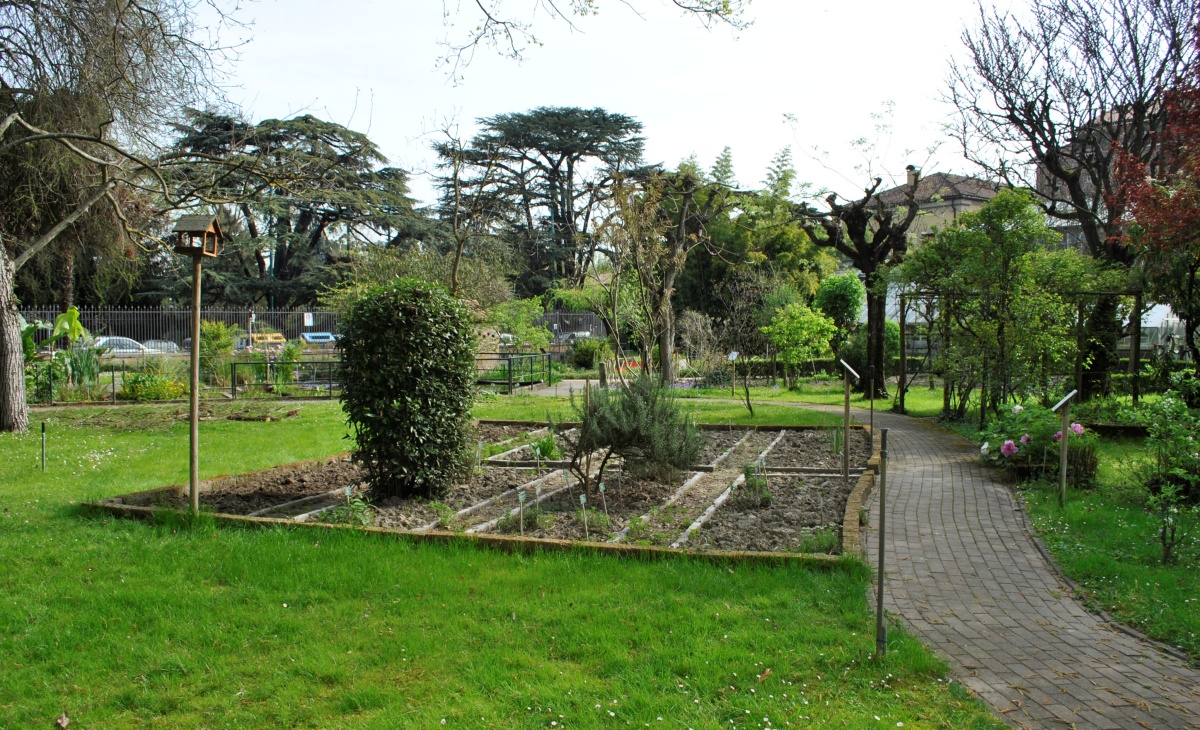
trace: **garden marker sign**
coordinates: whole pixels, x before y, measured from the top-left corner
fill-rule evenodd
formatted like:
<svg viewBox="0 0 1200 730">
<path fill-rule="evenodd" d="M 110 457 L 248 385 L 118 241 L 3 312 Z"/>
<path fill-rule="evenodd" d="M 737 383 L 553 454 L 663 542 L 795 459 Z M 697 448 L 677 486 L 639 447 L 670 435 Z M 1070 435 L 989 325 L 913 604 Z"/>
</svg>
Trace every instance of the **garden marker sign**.
<svg viewBox="0 0 1200 730">
<path fill-rule="evenodd" d="M 1057 411 L 1062 407 L 1062 423 L 1060 445 L 1060 477 L 1059 506 L 1064 508 L 1066 499 L 1066 489 L 1068 454 L 1068 442 L 1070 430 L 1069 413 L 1069 401 L 1078 394 L 1078 390 L 1073 390 L 1052 408 L 1052 412 Z"/>
<path fill-rule="evenodd" d="M 843 488 L 848 489 L 849 481 L 849 451 L 848 447 L 850 434 L 850 410 L 851 388 L 850 379 L 852 375 L 856 381 L 861 377 L 843 358 L 839 360 L 845 371 L 844 408 L 843 439 L 842 445 L 843 467 Z"/>
</svg>

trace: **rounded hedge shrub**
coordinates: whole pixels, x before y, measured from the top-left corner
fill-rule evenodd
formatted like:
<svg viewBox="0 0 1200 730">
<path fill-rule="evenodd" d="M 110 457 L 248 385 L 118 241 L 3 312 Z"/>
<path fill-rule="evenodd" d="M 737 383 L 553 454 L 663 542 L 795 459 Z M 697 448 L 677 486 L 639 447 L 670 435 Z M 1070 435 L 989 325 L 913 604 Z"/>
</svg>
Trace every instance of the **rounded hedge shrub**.
<svg viewBox="0 0 1200 730">
<path fill-rule="evenodd" d="M 357 445 L 352 458 L 366 470 L 373 498 L 416 495 L 437 496 L 447 489 L 466 464 L 467 433 L 475 383 L 475 347 L 471 317 L 464 306 L 439 285 L 415 279 L 401 279 L 370 290 L 352 304 L 342 323 L 340 382 L 342 390 L 341 400 Z"/>
</svg>

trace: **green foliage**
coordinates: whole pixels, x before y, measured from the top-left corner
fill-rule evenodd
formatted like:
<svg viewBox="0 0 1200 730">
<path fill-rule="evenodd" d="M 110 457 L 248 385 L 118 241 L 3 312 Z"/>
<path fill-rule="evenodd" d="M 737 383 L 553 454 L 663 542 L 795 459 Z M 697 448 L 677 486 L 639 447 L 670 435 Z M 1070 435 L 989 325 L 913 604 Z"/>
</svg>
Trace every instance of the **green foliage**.
<svg viewBox="0 0 1200 730">
<path fill-rule="evenodd" d="M 763 475 L 763 463 L 755 461 L 745 465 L 743 471 L 743 482 L 731 495 L 731 500 L 740 506 L 754 508 L 764 508 L 770 505 L 772 498 L 767 477 Z"/>
<path fill-rule="evenodd" d="M 233 354 L 234 347 L 239 339 L 247 334 L 237 325 L 231 325 L 221 321 L 212 321 L 202 320 L 200 327 L 199 351 L 202 382 L 212 385 L 222 386 L 228 383 L 227 366 Z"/>
<path fill-rule="evenodd" d="M 544 436 L 533 441 L 530 445 L 532 451 L 538 460 L 554 460 L 561 457 L 561 453 L 553 433 L 549 433 Z"/>
<path fill-rule="evenodd" d="M 513 300 L 501 303 L 492 307 L 488 314 L 487 323 L 503 334 L 511 334 L 515 347 L 522 352 L 533 352 L 544 351 L 549 345 L 553 335 L 539 320 L 545 311 L 539 298 L 532 298 L 522 300 Z"/>
<path fill-rule="evenodd" d="M 571 396 L 570 400 L 575 419 L 581 423 L 574 431 L 558 430 L 572 464 L 571 470 L 584 483 L 589 499 L 593 498 L 586 457 L 596 451 L 604 452 L 596 482 L 603 481 L 603 470 L 609 458 L 619 455 L 624 461 L 624 468 L 631 473 L 652 478 L 668 479 L 693 465 L 703 447 L 703 439 L 689 416 L 682 411 L 672 389 L 662 387 L 658 379 L 651 375 L 641 373 L 617 388 L 593 389 L 589 400 Z"/>
<path fill-rule="evenodd" d="M 432 497 L 445 491 L 461 471 L 467 446 L 469 413 L 474 392 L 474 343 L 471 318 L 463 305 L 438 285 L 414 279 L 402 279 L 372 290 L 351 306 L 342 323 L 340 379 L 342 390 L 341 399 L 356 442 L 354 459 L 366 469 L 373 497 L 406 496 L 421 493 Z"/>
<path fill-rule="evenodd" d="M 611 352 L 607 342 L 599 338 L 584 338 L 575 341 L 571 351 L 571 362 L 577 368 L 588 370 L 598 368 L 599 362 L 611 357 Z"/>
<path fill-rule="evenodd" d="M 1146 481 L 1152 492 L 1158 492 L 1168 485 L 1177 487 L 1179 498 L 1194 503 L 1200 502 L 1200 448 L 1196 445 L 1200 437 L 1200 418 L 1188 408 L 1178 394 L 1170 391 L 1161 400 L 1145 405 L 1145 419 L 1150 427 L 1146 445 L 1154 458 L 1151 472 Z"/>
<path fill-rule="evenodd" d="M 347 487 L 343 502 L 323 515 L 323 521 L 338 524 L 369 526 L 374 522 L 374 513 L 370 503 L 359 495 L 353 493 L 351 489 Z"/>
<path fill-rule="evenodd" d="M 183 397 L 187 392 L 187 386 L 167 376 L 155 373 L 126 373 L 123 379 L 121 388 L 118 394 L 119 398 L 127 400 L 144 401 L 169 400 Z"/>
<path fill-rule="evenodd" d="M 832 320 L 838 329 L 838 336 L 835 350 L 839 350 L 850 334 L 858 326 L 866 299 L 866 289 L 856 274 L 848 273 L 841 275 L 829 277 L 823 280 L 818 288 L 814 304 L 815 308 Z"/>
<path fill-rule="evenodd" d="M 990 422 L 987 429 L 979 434 L 981 442 L 981 456 L 985 462 L 1015 471 L 1018 475 L 1027 478 L 1044 475 L 1048 478 L 1058 474 L 1062 416 L 1039 405 L 1016 405 L 1002 411 L 999 417 Z M 1072 423 L 1069 437 L 1068 462 L 1068 476 L 1076 487 L 1088 486 L 1094 482 L 1097 468 L 1096 450 L 1098 442 L 1095 434 L 1086 430 L 1078 423 Z"/>
<path fill-rule="evenodd" d="M 844 345 L 840 354 L 856 371 L 865 377 L 867 364 L 867 332 L 865 327 L 859 327 Z M 885 342 L 885 363 L 892 363 L 899 354 L 900 334 L 899 323 L 893 320 L 886 320 L 884 324 Z"/>
<path fill-rule="evenodd" d="M 772 319 L 770 324 L 762 328 L 762 332 L 768 336 L 778 349 L 780 358 L 787 364 L 796 365 L 820 356 L 827 352 L 831 338 L 837 333 L 837 327 L 831 318 L 818 312 L 814 312 L 802 303 L 792 303 L 778 311 Z"/>
</svg>

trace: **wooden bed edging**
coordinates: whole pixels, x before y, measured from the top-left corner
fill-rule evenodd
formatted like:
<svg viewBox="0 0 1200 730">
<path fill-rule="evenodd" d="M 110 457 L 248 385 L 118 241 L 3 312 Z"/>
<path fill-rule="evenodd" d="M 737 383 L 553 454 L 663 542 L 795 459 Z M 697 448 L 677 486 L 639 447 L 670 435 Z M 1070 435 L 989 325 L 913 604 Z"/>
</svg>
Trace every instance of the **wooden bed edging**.
<svg viewBox="0 0 1200 730">
<path fill-rule="evenodd" d="M 696 423 L 696 427 L 701 430 L 736 431 L 822 430 L 841 429 L 842 425 L 793 425 L 739 424 L 718 424 Z M 547 427 L 551 424 L 546 421 L 479 419 L 474 423 L 507 426 L 534 427 Z M 572 421 L 563 421 L 554 425 L 569 427 L 577 427 L 581 423 Z M 863 424 L 851 423 L 851 429 L 869 430 L 869 426 Z"/>
<path fill-rule="evenodd" d="M 823 567 L 837 564 L 842 556 L 824 554 L 686 550 L 618 543 L 596 543 L 485 534 L 470 534 L 439 531 L 417 532 L 399 529 L 322 523 L 299 523 L 286 519 L 213 513 L 206 515 L 217 522 L 250 527 L 283 527 L 314 530 L 350 530 L 385 536 L 416 543 L 451 544 L 468 545 L 510 553 L 527 554 L 576 551 L 648 560 L 674 559 L 683 557 L 707 559 L 716 562 L 741 563 L 760 565 L 806 564 Z M 158 513 L 187 514 L 178 510 L 100 501 L 83 503 L 85 507 L 120 517 L 150 520 Z"/>
<path fill-rule="evenodd" d="M 874 483 L 880 460 L 878 439 L 873 437 L 872 455 L 865 471 L 859 478 L 848 499 L 843 521 L 841 551 L 839 555 L 808 553 L 782 553 L 739 551 L 703 551 L 617 543 L 594 543 L 476 533 L 471 534 L 435 531 L 419 532 L 399 529 L 310 522 L 297 522 L 292 519 L 209 513 L 218 522 L 253 526 L 286 526 L 304 529 L 350 529 L 420 542 L 451 544 L 458 542 L 514 553 L 529 554 L 544 551 L 586 551 L 647 559 L 665 559 L 688 556 L 722 561 L 772 565 L 797 563 L 832 564 L 845 557 L 862 557 L 864 549 L 860 513 Z M 158 494 L 181 493 L 187 485 L 172 485 L 83 503 L 84 507 L 109 513 L 117 517 L 152 519 L 156 512 L 184 515 L 184 511 L 144 504 Z M 281 469 L 323 464 L 349 456 L 348 451 L 337 455 L 274 466 L 251 475 Z M 247 475 L 219 475 L 201 482 L 201 491 L 207 491 L 211 483 Z M 774 430 L 793 430 L 824 427 L 798 427 L 776 426 Z M 855 424 L 855 428 L 871 432 L 870 426 Z M 747 425 L 746 430 L 765 430 L 772 427 L 755 428 Z M 511 425 L 527 425 L 527 422 L 505 422 Z"/>
</svg>

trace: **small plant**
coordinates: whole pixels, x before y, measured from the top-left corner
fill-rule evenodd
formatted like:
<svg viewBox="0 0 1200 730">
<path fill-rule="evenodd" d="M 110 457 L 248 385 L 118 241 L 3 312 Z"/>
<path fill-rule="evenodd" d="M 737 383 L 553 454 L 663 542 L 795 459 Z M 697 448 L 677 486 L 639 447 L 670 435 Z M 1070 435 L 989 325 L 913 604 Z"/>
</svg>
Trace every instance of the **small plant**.
<svg viewBox="0 0 1200 730">
<path fill-rule="evenodd" d="M 561 457 L 561 453 L 553 434 L 548 432 L 546 435 L 533 441 L 530 447 L 536 459 L 540 461 L 557 459 Z"/>
<path fill-rule="evenodd" d="M 1159 537 L 1162 551 L 1161 560 L 1164 565 L 1175 562 L 1177 557 L 1176 548 L 1188 538 L 1196 524 L 1200 509 L 1194 504 L 1187 504 L 1182 488 L 1177 483 L 1163 482 L 1157 492 L 1150 495 L 1147 504 L 1150 510 L 1158 515 Z M 1188 475 L 1189 480 L 1195 480 L 1195 476 Z"/>
<path fill-rule="evenodd" d="M 329 511 L 326 518 L 328 522 L 339 524 L 353 524 L 365 526 L 369 526 L 373 523 L 374 515 L 372 508 L 369 502 L 353 492 L 351 488 L 345 490 L 344 503 Z"/>
<path fill-rule="evenodd" d="M 434 512 L 436 519 L 436 527 L 440 529 L 447 530 L 453 529 L 456 511 L 449 505 L 440 501 L 433 501 L 428 503 L 428 507 Z"/>
<path fill-rule="evenodd" d="M 767 477 L 763 473 L 763 463 L 756 461 L 745 465 L 743 472 L 743 484 L 735 491 L 734 500 L 741 506 L 756 508 L 763 508 L 770 505 L 772 498 Z"/>
<path fill-rule="evenodd" d="M 585 534 L 589 534 L 587 539 L 590 539 L 590 532 L 595 531 L 602 534 L 608 534 L 611 523 L 609 519 L 604 513 L 599 511 L 592 507 L 582 507 L 575 512 L 575 520 L 585 525 Z"/>
<path fill-rule="evenodd" d="M 543 510 L 536 504 L 525 508 L 523 512 L 524 531 L 549 530 L 555 522 L 553 514 Z M 522 534 L 521 514 L 519 510 L 517 514 L 507 514 L 498 521 L 496 529 L 498 533 L 509 534 Z"/>
<path fill-rule="evenodd" d="M 804 553 L 835 554 L 841 551 L 841 533 L 836 527 L 821 527 L 813 530 L 805 535 L 797 546 L 797 551 Z"/>
</svg>

